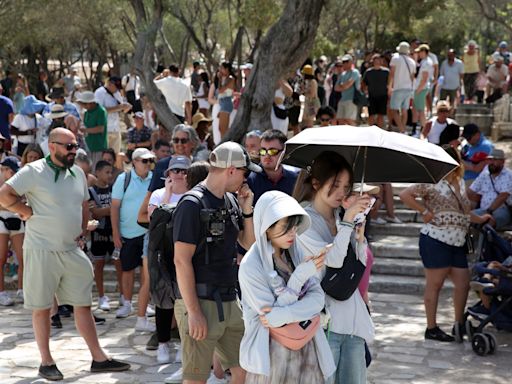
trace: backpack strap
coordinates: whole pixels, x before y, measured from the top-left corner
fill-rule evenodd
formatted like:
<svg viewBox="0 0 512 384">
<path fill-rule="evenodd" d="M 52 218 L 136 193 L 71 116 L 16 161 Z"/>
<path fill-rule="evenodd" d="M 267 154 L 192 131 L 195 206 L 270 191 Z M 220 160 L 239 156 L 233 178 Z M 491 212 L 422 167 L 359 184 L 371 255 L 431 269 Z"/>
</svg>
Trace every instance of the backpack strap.
<svg viewBox="0 0 512 384">
<path fill-rule="evenodd" d="M 123 191 L 124 193 L 126 192 L 131 181 L 131 171 L 126 171 L 125 174 L 125 178 L 123 187 Z"/>
<path fill-rule="evenodd" d="M 89 192 L 97 206 L 101 206 L 101 202 L 97 193 L 94 187 L 89 187 Z"/>
</svg>

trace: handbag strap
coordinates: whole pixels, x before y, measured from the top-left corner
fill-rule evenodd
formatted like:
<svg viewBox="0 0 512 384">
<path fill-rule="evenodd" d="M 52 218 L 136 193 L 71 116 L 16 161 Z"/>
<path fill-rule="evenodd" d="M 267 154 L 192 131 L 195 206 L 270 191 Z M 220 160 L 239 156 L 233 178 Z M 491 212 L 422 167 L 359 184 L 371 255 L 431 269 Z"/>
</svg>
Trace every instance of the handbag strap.
<svg viewBox="0 0 512 384">
<path fill-rule="evenodd" d="M 402 57 L 406 65 L 407 71 L 408 69 L 409 77 L 411 80 L 412 86 L 414 86 L 414 82 L 412 74 L 407 61 L 404 55 L 400 55 L 400 57 Z"/>
<path fill-rule="evenodd" d="M 495 185 L 494 181 L 490 172 L 489 173 L 489 178 L 492 186 L 494 190 L 499 197 L 500 193 L 501 192 L 498 192 L 495 186 Z M 511 208 L 511 207 L 507 202 L 506 200 L 503 204 L 509 208 Z"/>
<path fill-rule="evenodd" d="M 461 211 L 461 212 L 465 214 L 466 213 L 464 207 L 460 198 L 457 194 L 453 187 L 449 182 L 445 180 L 445 181 L 448 185 L 448 187 L 455 197 L 457 201 L 459 208 Z"/>
</svg>

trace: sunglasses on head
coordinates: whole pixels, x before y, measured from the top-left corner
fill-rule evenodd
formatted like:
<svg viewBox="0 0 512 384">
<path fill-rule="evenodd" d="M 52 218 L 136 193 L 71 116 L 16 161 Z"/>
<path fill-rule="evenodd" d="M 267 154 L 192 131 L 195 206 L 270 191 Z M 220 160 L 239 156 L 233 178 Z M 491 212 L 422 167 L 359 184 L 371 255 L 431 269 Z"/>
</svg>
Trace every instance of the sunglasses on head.
<svg viewBox="0 0 512 384">
<path fill-rule="evenodd" d="M 281 152 L 282 150 L 283 149 L 269 148 L 270 149 L 265 148 L 261 148 L 259 151 L 259 155 L 262 156 L 268 155 L 269 156 L 275 156 Z"/>
<path fill-rule="evenodd" d="M 146 164 L 150 163 L 150 164 L 154 163 L 154 159 L 152 158 L 148 159 L 136 159 L 138 160 L 144 164 Z"/>
<path fill-rule="evenodd" d="M 173 138 L 172 141 L 173 143 L 178 144 L 178 143 L 185 144 L 189 142 L 189 139 L 187 138 Z"/>
<path fill-rule="evenodd" d="M 76 143 L 63 143 L 54 141 L 54 142 L 51 143 L 55 144 L 60 145 L 65 147 L 67 151 L 77 150 L 79 147 L 80 146 Z"/>
<path fill-rule="evenodd" d="M 187 169 L 181 169 L 177 168 L 179 169 L 170 169 L 170 171 L 168 172 L 175 174 L 180 174 L 180 173 L 185 175 L 189 172 L 188 171 Z"/>
</svg>

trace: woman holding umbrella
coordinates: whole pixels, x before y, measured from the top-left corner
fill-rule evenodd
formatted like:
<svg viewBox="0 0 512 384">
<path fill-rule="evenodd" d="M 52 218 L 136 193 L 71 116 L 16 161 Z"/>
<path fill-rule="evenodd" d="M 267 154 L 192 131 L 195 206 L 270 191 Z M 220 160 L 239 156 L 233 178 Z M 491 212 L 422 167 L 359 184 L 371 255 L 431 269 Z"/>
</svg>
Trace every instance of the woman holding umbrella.
<svg viewBox="0 0 512 384">
<path fill-rule="evenodd" d="M 298 243 L 306 254 L 316 254 L 328 244 L 333 244 L 331 250 L 326 254 L 325 265 L 319 272 L 321 279 L 326 275 L 327 267 L 340 269 L 348 259 L 362 271 L 366 267 L 367 245 L 364 235 L 364 222 L 357 226 L 354 225 L 354 218 L 370 206 L 370 199 L 368 195 L 351 196 L 353 181 L 353 170 L 345 159 L 335 152 L 327 151 L 316 157 L 307 174 L 303 173 L 297 181 L 294 197 L 299 201 L 305 202 L 305 211 L 309 214 L 312 224 L 306 231 L 298 236 Z M 346 293 L 347 298 L 339 301 L 327 293 L 325 301 L 327 313 L 330 317 L 327 336 L 337 369 L 335 374 L 330 378 L 330 383 L 361 384 L 366 382 L 365 342 L 372 342 L 374 335 L 374 327 L 368 311 L 356 284 L 355 288 Z"/>
<path fill-rule="evenodd" d="M 464 172 L 462 165 L 458 166 L 443 179 L 436 184 L 415 184 L 402 191 L 400 195 L 401 200 L 409 207 L 417 211 L 421 214 L 424 224 L 421 230 L 419 242 L 420 255 L 423 263 L 426 279 L 426 284 L 424 292 L 424 301 L 427 323 L 425 338 L 445 342 L 450 342 L 456 339 L 452 336 L 447 334 L 437 326 L 436 316 L 439 294 L 447 277 L 450 277 L 454 285 L 453 298 L 455 314 L 455 323 L 451 334 L 457 335 L 458 341 L 462 341 L 464 311 L 469 289 L 469 273 L 466 252 L 466 237 L 470 222 L 481 224 L 493 219 L 491 215 L 478 216 L 470 212 L 470 203 L 466 193 L 465 184 L 462 177 Z M 445 151 L 460 164 L 461 160 L 459 152 L 451 146 L 444 146 Z M 422 202 L 416 201 L 417 196 L 421 198 Z"/>
</svg>

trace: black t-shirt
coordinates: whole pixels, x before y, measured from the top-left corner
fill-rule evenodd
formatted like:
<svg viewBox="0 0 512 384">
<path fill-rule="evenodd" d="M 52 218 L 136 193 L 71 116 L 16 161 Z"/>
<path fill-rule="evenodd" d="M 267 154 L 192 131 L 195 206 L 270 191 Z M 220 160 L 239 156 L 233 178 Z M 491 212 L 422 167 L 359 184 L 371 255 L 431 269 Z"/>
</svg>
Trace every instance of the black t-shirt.
<svg viewBox="0 0 512 384">
<path fill-rule="evenodd" d="M 175 211 L 174 218 L 173 240 L 196 245 L 197 247 L 192 260 L 195 275 L 196 283 L 205 283 L 221 287 L 233 287 L 237 280 L 238 268 L 236 261 L 237 255 L 237 242 L 239 230 L 233 222 L 237 222 L 238 227 L 242 230 L 243 221 L 239 204 L 232 208 L 238 218 L 226 219 L 224 225 L 223 240 L 208 243 L 209 264 L 205 264 L 205 248 L 206 242 L 202 241 L 206 233 L 206 224 L 201 221 L 201 204 L 193 198 L 187 198 L 180 202 Z M 224 198 L 219 199 L 202 185 L 197 185 L 194 189 L 200 188 L 203 192 L 203 198 L 208 209 L 227 208 Z"/>
<path fill-rule="evenodd" d="M 157 162 L 153 171 L 152 177 L 148 191 L 153 192 L 158 189 L 165 188 L 165 182 L 163 179 L 164 174 L 168 167 L 171 156 L 160 160 Z"/>
<path fill-rule="evenodd" d="M 368 87 L 369 97 L 373 98 L 378 97 L 382 97 L 387 95 L 387 84 L 389 72 L 388 68 L 373 69 L 375 68 L 369 68 L 365 73 L 363 77 L 363 81 Z"/>
<path fill-rule="evenodd" d="M 104 188 L 102 188 L 95 186 L 92 187 L 96 193 L 98 198 L 100 207 L 110 207 L 112 202 L 112 185 Z M 98 228 L 96 231 L 104 233 L 108 232 L 112 232 L 111 220 L 110 216 L 106 216 L 100 221 L 100 225 L 104 228 Z M 91 192 L 89 190 L 89 201 L 94 201 L 98 207 L 98 203 L 94 198 Z M 104 218 L 104 225 L 101 224 Z"/>
</svg>

